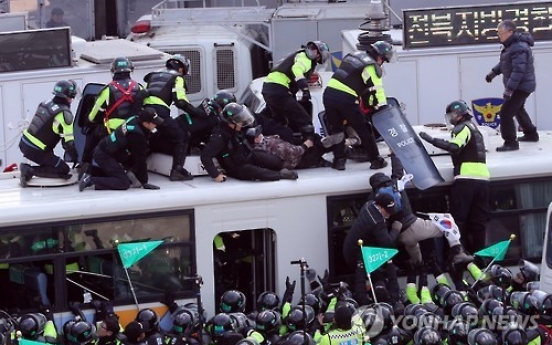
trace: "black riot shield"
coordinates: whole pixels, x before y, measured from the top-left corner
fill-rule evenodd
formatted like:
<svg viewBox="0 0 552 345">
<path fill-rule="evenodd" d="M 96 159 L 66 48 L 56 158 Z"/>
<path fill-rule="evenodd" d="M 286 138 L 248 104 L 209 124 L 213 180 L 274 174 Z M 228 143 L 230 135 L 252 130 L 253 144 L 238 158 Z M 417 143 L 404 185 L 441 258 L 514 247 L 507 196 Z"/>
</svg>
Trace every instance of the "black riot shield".
<svg viewBox="0 0 552 345">
<path fill-rule="evenodd" d="M 401 161 L 407 173 L 414 175 L 412 182 L 419 189 L 423 190 L 445 181 L 435 166 L 433 161 L 425 149 L 421 141 L 399 108 L 395 106 L 391 106 L 378 112 L 372 116 L 372 122 L 374 126 L 391 149 Z"/>
</svg>

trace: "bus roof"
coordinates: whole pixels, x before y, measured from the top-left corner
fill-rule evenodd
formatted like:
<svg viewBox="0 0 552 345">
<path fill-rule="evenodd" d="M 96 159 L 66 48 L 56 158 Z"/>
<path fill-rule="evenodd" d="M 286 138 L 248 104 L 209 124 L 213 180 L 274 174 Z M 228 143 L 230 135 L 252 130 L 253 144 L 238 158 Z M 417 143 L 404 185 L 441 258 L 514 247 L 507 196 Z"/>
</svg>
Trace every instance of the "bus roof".
<svg viewBox="0 0 552 345">
<path fill-rule="evenodd" d="M 346 171 L 339 171 L 329 168 L 298 170 L 299 179 L 295 181 L 284 180 L 273 182 L 252 182 L 230 179 L 222 184 L 214 183 L 209 176 L 196 177 L 193 181 L 171 182 L 165 177 L 150 173 L 150 182 L 161 187 L 159 191 L 136 189 L 125 191 L 104 191 L 86 190 L 80 194 L 76 185 L 61 187 L 39 188 L 20 188 L 17 174 L 5 174 L 0 181 L 0 223 L 4 226 L 15 226 L 26 223 L 37 222 L 53 222 L 83 218 L 91 218 L 125 214 L 129 215 L 150 212 L 189 209 L 199 206 L 274 199 L 310 195 L 336 195 L 369 192 L 369 177 L 376 172 L 391 173 L 390 166 L 381 170 L 369 170 L 369 163 L 358 163 L 349 160 Z M 495 149 L 503 143 L 502 138 L 496 133 L 490 136 L 487 159 L 492 181 L 509 180 L 520 180 L 551 175 L 552 157 L 549 152 L 552 147 L 552 132 L 540 132 L 540 141 L 535 143 L 521 143 L 519 151 L 497 153 Z M 446 155 L 432 157 L 447 184 L 453 181 L 451 157 Z M 384 143 L 380 143 L 380 151 L 384 154 L 389 152 Z M 425 127 L 425 131 L 431 134 L 433 129 Z M 414 126 L 416 131 L 422 130 L 420 126 Z"/>
</svg>

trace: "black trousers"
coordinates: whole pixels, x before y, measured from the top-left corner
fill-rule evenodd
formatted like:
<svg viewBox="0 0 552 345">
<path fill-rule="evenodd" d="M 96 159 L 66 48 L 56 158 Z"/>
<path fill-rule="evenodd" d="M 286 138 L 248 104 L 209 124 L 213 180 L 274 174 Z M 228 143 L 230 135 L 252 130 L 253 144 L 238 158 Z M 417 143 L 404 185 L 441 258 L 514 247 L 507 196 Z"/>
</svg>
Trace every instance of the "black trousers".
<svg viewBox="0 0 552 345">
<path fill-rule="evenodd" d="M 63 159 L 55 155 L 52 150 L 48 149 L 43 150 L 37 147 L 26 139 L 25 137 L 22 137 L 20 141 L 19 147 L 24 156 L 28 159 L 38 164 L 38 166 L 33 166 L 33 175 L 38 177 L 53 178 L 64 177 L 69 174 L 70 169 Z"/>
<path fill-rule="evenodd" d="M 126 174 L 124 167 L 120 164 L 118 160 L 102 149 L 101 147 L 97 147 L 94 152 L 93 160 L 101 170 L 104 176 L 93 176 L 92 179 L 96 190 L 125 190 L 130 188 L 130 181 Z"/>
<path fill-rule="evenodd" d="M 175 120 L 179 125 L 185 134 L 187 133 L 187 137 L 189 138 L 189 147 L 200 147 L 202 143 L 207 143 L 211 133 L 212 129 L 218 124 L 218 120 L 216 116 L 194 117 L 193 118 L 185 114 L 183 114 L 175 118 Z"/>
<path fill-rule="evenodd" d="M 91 163 L 94 155 L 94 151 L 101 139 L 108 135 L 106 127 L 102 123 L 97 125 L 91 126 L 86 129 L 87 130 L 86 137 L 81 163 Z"/>
<path fill-rule="evenodd" d="M 514 117 L 522 128 L 524 134 L 531 134 L 535 133 L 537 129 L 533 124 L 530 117 L 525 108 L 525 103 L 530 93 L 516 90 L 513 93 L 510 100 L 505 101 L 501 108 L 500 115 L 500 127 L 501 135 L 506 145 L 517 145 L 517 132 L 514 121 Z"/>
<path fill-rule="evenodd" d="M 228 176 L 241 180 L 275 181 L 280 180 L 280 174 L 278 165 L 281 164 L 281 160 L 277 157 L 261 151 L 254 151 L 256 152 L 244 161 L 242 161 L 237 164 L 233 164 L 229 167 L 225 167 Z"/>
<path fill-rule="evenodd" d="M 187 132 L 184 132 L 176 120 L 170 116 L 170 109 L 160 105 L 147 105 L 144 107 L 153 107 L 159 116 L 163 117 L 164 123 L 157 127 L 157 132 L 150 136 L 149 144 L 152 152 L 158 152 L 167 154 L 173 156 L 173 168 L 178 167 L 183 167 L 187 151 L 188 141 Z"/>
<path fill-rule="evenodd" d="M 361 111 L 357 99 L 353 96 L 331 88 L 327 88 L 323 95 L 323 101 L 330 134 L 335 134 L 340 132 L 344 132 L 344 120 L 356 131 L 361 140 L 361 147 L 366 150 L 370 162 L 379 156 L 379 152 L 374 134 L 370 126 L 366 123 L 364 115 Z M 333 152 L 334 158 L 343 158 L 345 155 L 344 142 L 333 146 Z"/>
<path fill-rule="evenodd" d="M 468 251 L 473 253 L 485 247 L 485 238 L 486 226 L 489 219 L 490 210 L 489 201 L 490 198 L 488 181 L 472 179 L 456 179 L 451 187 L 450 204 L 450 211 L 460 230 L 463 244 Z"/>
<path fill-rule="evenodd" d="M 289 89 L 281 85 L 272 83 L 268 83 L 263 85 L 262 93 L 267 106 L 273 117 L 279 122 L 288 125 L 295 133 L 301 133 L 303 126 L 312 125 L 312 115 L 308 113 L 298 101 L 295 95 L 291 93 Z"/>
</svg>

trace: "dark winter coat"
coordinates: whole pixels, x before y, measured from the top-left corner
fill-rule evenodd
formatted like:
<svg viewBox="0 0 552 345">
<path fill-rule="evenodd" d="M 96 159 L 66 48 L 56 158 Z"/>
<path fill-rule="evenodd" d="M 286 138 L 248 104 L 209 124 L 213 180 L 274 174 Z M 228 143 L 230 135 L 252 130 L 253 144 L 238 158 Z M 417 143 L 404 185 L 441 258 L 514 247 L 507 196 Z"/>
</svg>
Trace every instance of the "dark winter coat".
<svg viewBox="0 0 552 345">
<path fill-rule="evenodd" d="M 503 48 L 500 55 L 500 62 L 492 68 L 493 72 L 498 75 L 503 74 L 503 82 L 505 89 L 514 91 L 515 90 L 523 91 L 529 93 L 535 92 L 536 86 L 536 79 L 534 67 L 534 60 L 531 48 L 534 44 L 534 39 L 529 33 L 515 32 L 503 43 Z"/>
</svg>

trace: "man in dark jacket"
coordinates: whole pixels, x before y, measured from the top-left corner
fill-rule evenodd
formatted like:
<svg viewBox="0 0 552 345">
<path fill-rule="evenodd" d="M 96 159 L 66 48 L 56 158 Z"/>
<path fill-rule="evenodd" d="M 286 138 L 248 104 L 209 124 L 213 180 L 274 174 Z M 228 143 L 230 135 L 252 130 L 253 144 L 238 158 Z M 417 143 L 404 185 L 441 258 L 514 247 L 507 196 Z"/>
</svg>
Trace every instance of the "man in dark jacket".
<svg viewBox="0 0 552 345">
<path fill-rule="evenodd" d="M 503 97 L 505 101 L 501 108 L 500 116 L 501 120 L 500 128 L 504 144 L 496 149 L 500 152 L 519 149 L 519 141 L 530 142 L 535 142 L 539 140 L 536 126 L 532 122 L 525 108 L 525 102 L 528 97 L 536 88 L 536 81 L 534 67 L 534 60 L 531 48 L 535 43 L 530 33 L 522 32 L 516 32 L 516 24 L 510 20 L 504 20 L 497 26 L 497 33 L 500 41 L 503 45 L 499 62 L 486 76 L 486 81 L 490 83 L 496 76 L 502 74 L 504 87 Z M 522 128 L 524 135 L 517 139 L 514 116 Z"/>
<path fill-rule="evenodd" d="M 344 241 L 343 246 L 343 256 L 348 266 L 355 269 L 356 273 L 355 280 L 355 299 L 362 304 L 366 303 L 366 294 L 360 294 L 360 287 L 365 286 L 365 271 L 362 277 L 358 274 L 364 270 L 361 252 L 358 243 L 359 239 L 363 241 L 363 246 L 367 246 L 387 248 L 396 248 L 396 244 L 402 225 L 399 221 L 393 221 L 390 231 L 388 228 L 388 219 L 397 212 L 395 201 L 392 195 L 386 194 L 381 194 L 364 204 L 358 216 L 355 220 Z M 399 288 L 396 273 L 396 268 L 393 263 L 388 262 L 380 268 L 372 273 L 371 278 L 374 283 L 379 282 L 384 282 L 388 289 L 393 303 L 399 301 Z"/>
<path fill-rule="evenodd" d="M 85 172 L 79 182 L 79 189 L 81 192 L 86 188 L 94 186 L 96 190 L 125 190 L 130 188 L 131 182 L 125 169 L 128 169 L 133 174 L 144 189 L 159 189 L 159 187 L 148 183 L 147 160 L 147 133 L 155 130 L 155 128 L 163 123 L 163 119 L 151 108 L 146 108 L 137 116 L 132 116 L 107 137 L 100 141 L 94 152 L 93 160 L 103 172 L 104 176 L 92 176 Z"/>
</svg>

